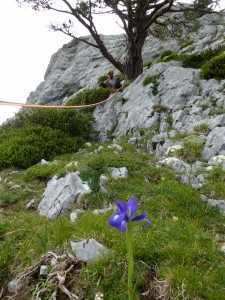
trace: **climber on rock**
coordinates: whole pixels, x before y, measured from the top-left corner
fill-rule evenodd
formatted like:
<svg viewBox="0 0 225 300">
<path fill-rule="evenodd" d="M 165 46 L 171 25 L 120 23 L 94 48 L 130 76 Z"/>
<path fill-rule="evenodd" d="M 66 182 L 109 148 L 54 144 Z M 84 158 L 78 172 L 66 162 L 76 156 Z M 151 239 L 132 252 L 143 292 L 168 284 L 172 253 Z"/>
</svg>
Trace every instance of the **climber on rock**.
<svg viewBox="0 0 225 300">
<path fill-rule="evenodd" d="M 99 87 L 101 87 L 105 88 L 110 87 L 116 89 L 120 88 L 121 86 L 122 88 L 122 85 L 119 78 L 114 77 L 113 75 L 114 73 L 112 69 L 109 69 L 107 72 L 108 77 L 104 82 L 100 82 L 99 85 Z"/>
</svg>

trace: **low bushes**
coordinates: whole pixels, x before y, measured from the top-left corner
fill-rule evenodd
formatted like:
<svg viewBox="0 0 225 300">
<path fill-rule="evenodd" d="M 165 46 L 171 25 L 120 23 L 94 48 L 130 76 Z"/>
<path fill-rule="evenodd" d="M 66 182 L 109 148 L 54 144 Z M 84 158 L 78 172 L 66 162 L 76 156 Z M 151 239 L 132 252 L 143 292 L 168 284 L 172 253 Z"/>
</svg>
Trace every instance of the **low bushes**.
<svg viewBox="0 0 225 300">
<path fill-rule="evenodd" d="M 107 99 L 112 91 L 112 89 L 108 88 L 107 89 L 103 88 L 98 88 L 94 89 L 86 89 L 80 92 L 72 99 L 68 101 L 66 105 L 68 106 L 81 105 L 85 105 L 90 104 L 97 103 L 103 100 Z"/>
<path fill-rule="evenodd" d="M 46 127 L 39 125 L 28 125 L 24 127 L 19 129 L 13 129 L 0 136 L 0 149 L 1 153 L 0 160 L 0 170 L 2 170 L 11 167 L 23 168 L 27 168 L 37 163 L 42 159 L 51 160 L 57 155 L 61 154 L 74 152 L 78 150 L 78 144 L 76 139 L 59 130 Z"/>
<path fill-rule="evenodd" d="M 225 79 L 225 54 L 221 54 L 219 55 L 214 57 L 208 61 L 202 66 L 201 71 L 201 77 L 204 79 L 209 79 L 214 78 L 218 80 Z"/>
<path fill-rule="evenodd" d="M 51 160 L 58 155 L 68 153 L 72 153 L 78 150 L 85 142 L 95 138 L 95 133 L 92 128 L 93 116 L 89 113 L 82 113 L 74 110 L 66 109 L 37 109 L 27 110 L 27 109 L 19 112 L 14 119 L 0 127 L 0 149 L 1 153 L 0 162 L 0 170 L 11 167 L 22 168 L 27 168 L 37 163 L 42 159 Z"/>
</svg>

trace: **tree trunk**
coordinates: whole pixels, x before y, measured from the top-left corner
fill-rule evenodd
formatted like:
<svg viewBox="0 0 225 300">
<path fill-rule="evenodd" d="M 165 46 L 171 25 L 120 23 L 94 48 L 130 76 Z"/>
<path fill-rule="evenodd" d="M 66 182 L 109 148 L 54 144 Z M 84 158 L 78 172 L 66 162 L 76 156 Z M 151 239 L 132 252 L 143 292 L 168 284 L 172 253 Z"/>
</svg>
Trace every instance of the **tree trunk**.
<svg viewBox="0 0 225 300">
<path fill-rule="evenodd" d="M 127 47 L 126 56 L 124 64 L 124 72 L 128 80 L 133 80 L 137 78 L 143 71 L 143 66 L 142 51 L 143 47 L 147 34 L 138 34 L 137 32 L 136 37 L 128 37 L 128 42 Z"/>
</svg>

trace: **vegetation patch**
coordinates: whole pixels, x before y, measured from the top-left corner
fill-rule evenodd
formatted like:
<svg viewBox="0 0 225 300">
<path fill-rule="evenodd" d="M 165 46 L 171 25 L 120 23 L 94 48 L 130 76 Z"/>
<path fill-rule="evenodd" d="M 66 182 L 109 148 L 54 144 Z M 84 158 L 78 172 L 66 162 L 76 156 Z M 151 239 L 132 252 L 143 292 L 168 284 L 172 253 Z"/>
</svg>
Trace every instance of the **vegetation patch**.
<svg viewBox="0 0 225 300">
<path fill-rule="evenodd" d="M 150 76 L 151 75 L 147 76 L 146 76 L 143 82 L 143 86 L 145 86 L 149 84 L 153 85 L 152 86 L 152 91 L 153 95 L 157 95 L 158 93 L 158 87 L 160 83 L 159 81 L 160 75 L 154 75 Z"/>
<path fill-rule="evenodd" d="M 199 137 L 195 135 L 190 135 L 192 136 L 185 137 L 183 140 L 183 148 L 179 149 L 176 151 L 178 156 L 179 156 L 186 161 L 190 163 L 192 163 L 197 160 L 201 158 L 202 152 L 204 147 L 205 141 Z"/>
<path fill-rule="evenodd" d="M 181 50 L 193 44 L 194 42 L 194 40 L 189 40 L 181 44 L 180 49 Z"/>
<path fill-rule="evenodd" d="M 171 50 L 167 49 L 168 50 L 165 50 L 161 53 L 160 58 L 160 59 L 164 59 L 163 58 L 168 56 L 173 53 Z"/>
<path fill-rule="evenodd" d="M 94 139 L 96 134 L 93 130 L 92 125 L 94 118 L 90 113 L 83 113 L 71 110 L 31 109 L 33 110 L 23 110 L 16 115 L 15 118 L 0 126 L 0 149 L 1 153 L 0 162 L 0 170 L 12 167 L 27 168 L 38 163 L 41 159 L 52 160 L 55 156 L 63 154 L 76 152 L 85 142 Z"/>
<path fill-rule="evenodd" d="M 194 128 L 194 131 L 199 133 L 208 134 L 209 132 L 209 125 L 205 123 L 201 123 L 203 124 L 196 125 Z"/>
<path fill-rule="evenodd" d="M 220 166 L 216 166 L 208 173 L 207 178 L 207 182 L 203 187 L 203 193 L 210 198 L 215 199 L 224 199 L 225 197 L 225 172 Z"/>
<path fill-rule="evenodd" d="M 201 77 L 204 79 L 209 79 L 214 78 L 218 80 L 225 79 L 225 54 L 221 54 L 212 58 L 208 61 L 202 65 L 201 70 Z"/>
<path fill-rule="evenodd" d="M 66 105 L 68 106 L 85 105 L 94 104 L 102 101 L 108 98 L 111 93 L 111 92 L 115 91 L 114 92 L 116 91 L 110 88 L 96 88 L 94 89 L 86 89 L 76 94 L 75 98 L 69 100 Z"/>
<path fill-rule="evenodd" d="M 154 111 L 159 112 L 157 113 L 162 113 L 167 111 L 168 109 L 169 108 L 161 104 L 154 104 L 156 105 L 152 105 L 154 106 L 152 107 Z"/>
<path fill-rule="evenodd" d="M 108 226 L 108 217 L 113 213 L 94 215 L 92 209 L 108 207 L 109 203 L 114 204 L 116 199 L 125 200 L 135 194 L 140 210 L 147 212 L 147 216 L 153 222 L 149 230 L 142 230 L 139 222 L 133 222 L 134 260 L 134 272 L 135 293 L 138 298 L 144 298 L 143 293 L 148 290 L 152 291 L 154 285 L 153 276 L 157 281 L 164 282 L 168 295 L 172 299 L 180 298 L 181 287 L 186 299 L 222 299 L 225 282 L 224 273 L 225 264 L 223 255 L 219 250 L 218 238 L 224 235 L 224 219 L 217 209 L 208 205 L 200 200 L 199 192 L 179 183 L 171 170 L 163 167 L 157 168 L 151 156 L 136 153 L 135 148 L 124 140 L 123 152 L 116 154 L 104 144 L 104 148 L 100 154 L 87 155 L 67 154 L 57 157 L 59 161 L 57 173 L 63 165 L 73 160 L 79 160 L 78 169 L 83 180 L 88 180 L 93 189 L 91 193 L 82 198 L 80 206 L 74 205 L 74 208 L 85 208 L 84 213 L 78 217 L 75 223 L 70 222 L 69 213 L 52 220 L 41 217 L 36 211 L 25 211 L 20 209 L 31 195 L 19 193 L 20 197 L 16 199 L 11 198 L 11 206 L 18 209 L 5 210 L 0 217 L 0 279 L 4 287 L 14 277 L 39 261 L 49 251 L 61 255 L 65 250 L 70 248 L 70 241 L 94 238 L 110 250 L 106 258 L 80 265 L 72 274 L 68 273 L 66 284 L 73 293 L 86 300 L 94 299 L 97 292 L 101 292 L 105 299 L 127 299 L 127 289 L 125 284 L 127 277 L 127 252 L 124 234 Z M 38 165 L 21 172 L 18 181 L 30 176 L 29 187 L 34 191 L 43 190 L 43 180 L 55 172 L 50 165 Z M 46 288 L 42 297 L 48 299 L 54 291 L 54 285 L 49 285 L 44 277 L 32 276 L 28 287 L 22 294 L 22 299 L 32 299 L 38 286 Z M 127 167 L 129 175 L 126 179 L 112 179 L 107 167 Z M 207 177 L 211 184 L 220 181 L 224 184 L 224 175 L 221 169 L 216 169 Z M 99 177 L 104 172 L 109 179 L 106 194 L 99 193 Z M 204 192 L 208 195 L 215 193 L 216 185 L 211 185 L 211 191 L 206 184 Z M 197 136 L 188 138 L 201 144 Z M 216 196 L 225 196 L 218 188 Z M 41 181 L 36 179 L 38 171 L 42 176 Z M 155 291 L 157 297 L 163 295 Z M 42 168 L 47 168 L 46 175 Z M 49 265 L 49 272 L 54 271 Z M 1 193 L 4 202 L 4 197 L 5 193 Z M 2 201 L 1 208 L 5 207 Z M 94 144 L 97 149 L 99 144 Z"/>
<path fill-rule="evenodd" d="M 146 62 L 144 65 L 145 68 L 146 66 L 148 70 L 152 65 L 152 61 L 148 61 L 150 62 Z"/>
</svg>

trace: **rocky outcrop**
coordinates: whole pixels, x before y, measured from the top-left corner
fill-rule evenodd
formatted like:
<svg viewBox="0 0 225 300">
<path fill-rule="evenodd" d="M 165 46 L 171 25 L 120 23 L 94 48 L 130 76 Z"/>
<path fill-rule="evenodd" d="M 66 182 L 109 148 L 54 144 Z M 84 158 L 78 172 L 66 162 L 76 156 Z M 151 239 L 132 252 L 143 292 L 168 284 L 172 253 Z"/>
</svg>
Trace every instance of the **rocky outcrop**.
<svg viewBox="0 0 225 300">
<path fill-rule="evenodd" d="M 95 129 L 100 132 L 100 140 L 105 141 L 110 132 L 116 139 L 128 133 L 133 139 L 137 139 L 134 143 L 138 143 L 138 139 L 143 135 L 152 134 L 153 138 L 147 141 L 147 152 L 156 151 L 157 158 L 163 159 L 164 151 L 174 144 L 169 140 L 179 133 L 192 135 L 196 127 L 203 125 L 208 127 L 208 131 L 201 134 L 201 138 L 206 141 L 202 159 L 206 161 L 217 155 L 224 155 L 225 109 L 225 80 L 218 81 L 214 79 L 206 80 L 201 79 L 199 69 L 183 68 L 181 61 L 157 62 L 162 52 L 167 49 L 183 54 L 199 53 L 210 48 L 214 49 L 224 44 L 223 36 L 225 16 L 221 17 L 215 13 L 199 18 L 199 31 L 188 34 L 193 43 L 180 47 L 177 40 L 163 41 L 150 36 L 146 40 L 142 53 L 144 62 L 153 61 L 151 68 L 146 68 L 142 74 L 122 92 L 118 92 L 103 105 L 97 107 L 94 112 L 95 122 Z M 65 103 L 69 98 L 68 94 L 76 93 L 80 87 L 92 88 L 97 86 L 97 80 L 111 65 L 103 58 L 98 50 L 81 42 L 73 40 L 69 44 L 65 45 L 56 53 L 52 57 L 45 75 L 45 81 L 40 84 L 35 91 L 31 93 L 27 101 L 39 104 L 58 104 Z M 125 37 L 122 35 L 102 36 L 111 53 L 123 62 L 125 47 Z M 148 76 L 154 78 L 154 82 L 144 86 L 143 81 Z M 156 140 L 160 137 L 160 141 Z"/>
<path fill-rule="evenodd" d="M 99 77 L 106 74 L 106 70 L 112 67 L 105 59 L 98 50 L 84 43 L 73 40 L 71 42 L 63 46 L 57 53 L 53 54 L 50 61 L 44 77 L 44 81 L 39 84 L 35 91 L 31 92 L 27 100 L 27 103 L 45 104 L 52 105 L 50 104 L 58 105 L 67 101 L 68 95 L 77 92 L 81 87 L 92 88 L 97 86 L 97 81 Z M 173 40 L 169 42 L 167 41 L 161 41 L 152 37 L 148 37 L 143 50 L 143 58 L 144 62 L 151 61 L 159 57 L 162 51 L 169 48 L 175 52 L 179 47 L 177 41 Z M 123 61 L 126 44 L 125 37 L 122 35 L 110 35 L 108 36 L 102 36 L 102 38 L 110 52 L 115 57 Z M 87 37 L 87 39 L 91 39 L 91 37 Z"/>
<path fill-rule="evenodd" d="M 39 214 L 48 218 L 52 219 L 68 211 L 73 203 L 78 203 L 82 195 L 86 193 L 90 193 L 91 191 L 88 185 L 79 178 L 79 172 L 74 172 L 66 175 L 65 177 L 57 179 L 55 175 L 48 183 L 42 199 L 38 207 Z"/>
</svg>

